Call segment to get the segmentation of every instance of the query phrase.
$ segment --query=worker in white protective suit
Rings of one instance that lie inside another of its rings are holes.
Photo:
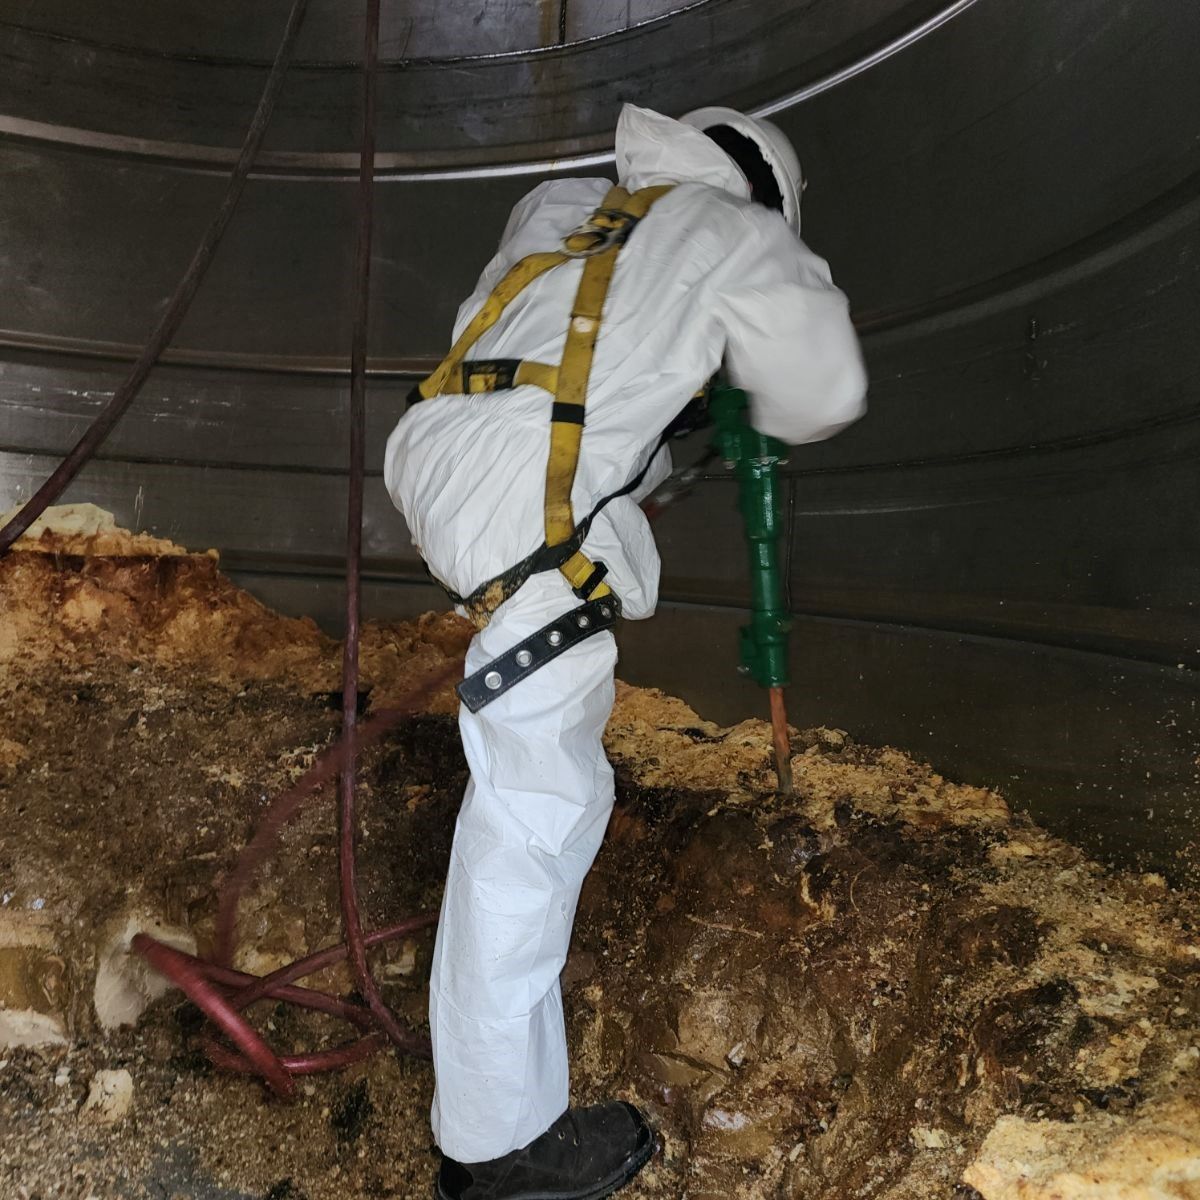
[[[582,883],[602,841],[615,793],[601,738],[614,701],[614,617],[646,618],[656,607],[660,563],[647,519],[638,505],[671,471],[662,434],[723,362],[731,381],[749,393],[754,426],[794,445],[829,438],[864,412],[865,375],[845,296],[832,283],[828,266],[798,239],[802,177],[794,151],[777,127],[724,108],[703,109],[676,120],[627,104],[616,130],[616,164],[623,192],[604,179],[561,179],[540,184],[514,208],[496,255],[459,311],[451,355],[423,385],[386,445],[385,481],[431,573],[480,627],[468,651],[460,725],[470,778],[457,823],[432,968],[430,1010],[436,1085],[431,1124],[444,1157],[437,1187],[442,1200],[602,1197],[622,1186],[652,1155],[654,1136],[635,1107],[616,1101],[587,1109],[569,1108],[567,1051],[559,985]]]

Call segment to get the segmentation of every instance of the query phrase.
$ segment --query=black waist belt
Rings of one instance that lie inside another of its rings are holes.
[[[476,712],[558,656],[596,634],[613,629],[620,614],[620,605],[615,596],[609,595],[583,604],[557,618],[463,680],[456,688],[457,694],[471,712]]]

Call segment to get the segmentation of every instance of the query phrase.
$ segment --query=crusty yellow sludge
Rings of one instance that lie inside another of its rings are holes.
[[[838,729],[793,732],[794,799],[776,797],[770,728],[761,720],[723,729],[664,694],[621,686],[606,741],[621,787],[607,842],[585,887],[563,989],[579,1098],[619,1091],[649,1108],[668,1148],[629,1196],[1040,1200],[1172,1200],[1200,1196],[1200,963],[1195,904],[1154,877],[1105,873],[1080,852],[1011,814],[996,792],[950,781],[896,749],[862,747]],[[256,1084],[205,1074],[187,1046],[188,1020],[167,1001],[152,1002],[134,1029],[101,1030],[92,1007],[97,963],[117,964],[101,943],[139,914],[204,940],[210,934],[214,886],[269,795],[295,777],[337,730],[337,713],[320,695],[337,687],[338,646],[310,624],[274,614],[227,582],[210,556],[159,555],[149,541],[101,528],[46,536],[0,565],[0,954],[22,992],[0,1002],[34,1013],[20,1028],[57,1030],[70,1044],[0,1051],[0,1196],[77,1182],[82,1194],[113,1195],[115,1177],[153,1179],[163,1144],[186,1146],[197,1175],[261,1196],[291,1177],[295,1195],[410,1196],[428,1183],[428,1070],[384,1056],[346,1076],[317,1080],[295,1108],[265,1103]],[[372,921],[435,902],[463,776],[447,689],[434,709],[364,762],[363,894]],[[264,875],[244,914],[242,964],[263,971],[334,936],[332,809],[318,803],[284,839],[289,868]],[[445,615],[367,629],[363,653],[373,701],[384,702],[466,645],[471,626]],[[379,962],[393,1004],[419,1020],[429,945],[414,940]],[[94,1080],[127,1069],[134,1085],[128,1113],[108,1125],[82,1115]],[[278,1037],[311,1045],[321,1030],[264,1010]]]

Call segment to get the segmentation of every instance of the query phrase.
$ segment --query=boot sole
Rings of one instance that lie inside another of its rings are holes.
[[[617,1173],[592,1189],[573,1191],[521,1191],[504,1196],[502,1200],[601,1200],[617,1191],[633,1179],[648,1162],[658,1148],[658,1137],[652,1133],[647,1145],[625,1162]],[[438,1200],[456,1200],[441,1187],[439,1182],[436,1189]]]

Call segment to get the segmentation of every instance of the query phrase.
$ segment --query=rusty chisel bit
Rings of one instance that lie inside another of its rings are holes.
[[[772,731],[779,792],[785,795],[793,794],[793,782],[791,764],[790,740],[783,687],[771,687],[769,691]]]

